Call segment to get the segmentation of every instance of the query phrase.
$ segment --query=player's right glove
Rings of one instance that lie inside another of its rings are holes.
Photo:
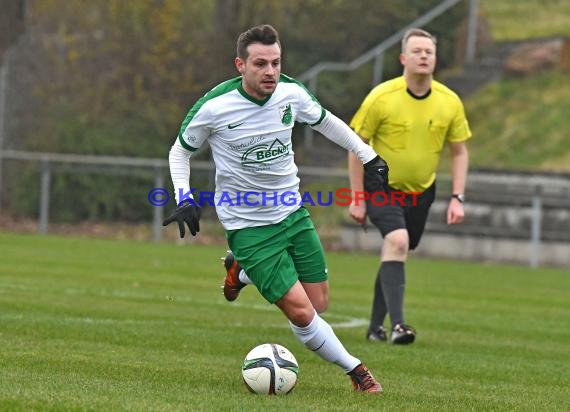
[[[388,173],[389,169],[387,163],[379,156],[377,156],[370,161],[364,164],[364,182],[365,190],[371,193],[382,191],[386,193],[388,192]]]
[[[185,222],[194,237],[200,230],[199,222],[201,215],[201,209],[199,205],[188,202],[178,207],[163,221],[163,227],[175,221],[178,223],[181,238],[184,238],[185,234]]]

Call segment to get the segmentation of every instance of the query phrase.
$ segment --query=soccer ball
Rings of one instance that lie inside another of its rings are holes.
[[[279,395],[286,394],[292,391],[296,384],[299,367],[294,355],[287,349],[281,345],[266,343],[253,348],[246,356],[243,362],[242,369],[242,374],[243,380],[246,386],[251,392],[259,394],[274,394]]]

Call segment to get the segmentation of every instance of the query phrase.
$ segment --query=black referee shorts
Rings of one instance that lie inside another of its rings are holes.
[[[435,198],[436,186],[435,181],[427,190],[420,194],[415,195],[415,200],[413,195],[407,195],[394,189],[390,188],[391,193],[383,198],[375,196],[367,200],[367,213],[370,220],[379,230],[383,238],[391,232],[398,229],[407,229],[409,236],[409,249],[412,250],[417,247],[423,234],[428,216],[429,210]]]

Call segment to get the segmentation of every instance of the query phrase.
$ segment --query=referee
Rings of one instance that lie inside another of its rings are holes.
[[[394,344],[408,344],[415,341],[416,331],[404,321],[405,262],[409,251],[417,247],[423,233],[430,207],[434,200],[436,188],[436,173],[442,149],[447,141],[450,149],[452,170],[452,193],[447,210],[447,224],[461,223],[464,218],[463,202],[468,166],[468,153],[466,142],[471,136],[463,105],[458,96],[447,87],[432,79],[436,63],[436,37],[423,30],[415,28],[406,32],[403,38],[400,59],[403,69],[403,75],[380,84],[369,93],[349,124],[357,134],[385,159],[390,169],[389,178],[390,190],[409,192],[422,192],[417,197],[407,196],[403,204],[395,202],[380,206],[369,201],[351,204],[349,211],[352,218],[360,224],[365,224],[367,215],[372,223],[378,228],[384,240],[381,253],[381,263],[376,279],[370,324],[366,336],[371,341],[388,341]],[[370,190],[364,186],[362,162],[350,152],[349,157],[349,169],[351,189],[355,191]],[[383,323],[388,313],[391,321],[389,337]]]

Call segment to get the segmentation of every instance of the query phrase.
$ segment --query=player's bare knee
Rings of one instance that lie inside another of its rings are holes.
[[[301,327],[305,327],[310,324],[314,317],[315,310],[312,306],[308,308],[298,308],[295,310],[290,312],[288,315],[289,320],[295,325]]]
[[[317,302],[312,302],[315,310],[318,314],[325,313],[328,308],[328,298],[324,298],[326,299],[320,300]]]
[[[315,311],[318,313],[322,313],[326,311],[328,307],[328,282],[321,282],[319,283],[303,283],[303,286]]]

